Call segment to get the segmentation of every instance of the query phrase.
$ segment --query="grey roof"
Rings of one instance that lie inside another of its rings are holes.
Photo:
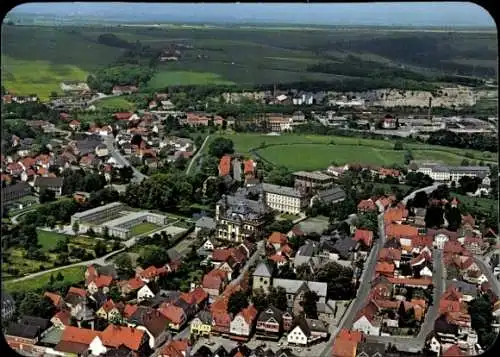
[[[268,265],[264,262],[261,262],[256,268],[253,274],[255,276],[268,277],[272,277],[273,273],[273,268]]]
[[[277,350],[274,356],[277,357],[294,357],[297,355],[293,354],[292,349],[288,347],[283,347],[285,348],[279,348],[281,349]]]
[[[195,226],[198,228],[205,228],[210,230],[214,230],[216,227],[216,223],[214,219],[210,217],[203,216],[196,221]]]
[[[318,249],[318,245],[315,241],[308,240],[299,248],[296,254],[296,258],[298,256],[304,256],[311,257],[317,254]]]
[[[169,256],[170,261],[175,261],[180,260],[182,259],[182,255],[174,248],[170,248],[167,252],[168,258]]]
[[[345,192],[342,188],[338,187],[333,187],[317,192],[317,197],[321,200],[325,202],[333,202],[337,201],[344,200],[346,196]]]
[[[62,187],[63,183],[63,178],[61,177],[44,177],[36,176],[34,185],[40,187]]]
[[[31,339],[35,338],[39,335],[40,331],[40,327],[23,324],[15,323],[10,323],[5,332],[6,335],[26,338]]]
[[[475,284],[468,283],[464,281],[456,280],[448,280],[446,285],[448,286],[453,285],[459,291],[467,295],[472,295],[470,296],[476,297],[478,294],[478,290]]]
[[[242,172],[241,167],[241,163],[238,159],[234,159],[232,164],[233,168],[233,179],[237,181],[241,181],[242,180],[241,176]]]
[[[317,302],[317,312],[320,313],[324,313],[333,314],[335,309],[335,306],[336,302],[331,300],[328,300],[327,303],[325,303]]]
[[[90,320],[94,319],[95,315],[95,313],[86,303],[81,310],[79,310],[75,317],[77,320],[84,321]]]
[[[211,312],[206,310],[201,310],[197,315],[197,316],[203,323],[208,324],[212,324],[212,316]]]
[[[319,297],[326,297],[327,293],[327,284],[323,282],[318,282],[298,280],[288,279],[273,279],[273,286],[276,287],[280,286],[284,288],[288,294],[295,294],[302,286],[304,283],[311,291],[315,291]]]
[[[118,276],[117,271],[114,265],[110,264],[109,265],[99,266],[101,265],[96,265],[96,269],[99,274],[102,275],[106,275],[111,276],[115,279],[117,279]]]
[[[349,254],[355,247],[358,243],[358,242],[350,238],[346,238],[344,239],[338,239],[333,246],[335,250],[337,250],[340,256],[343,257],[347,257]]]
[[[298,198],[301,198],[305,195],[301,192],[292,187],[282,186],[267,183],[263,183],[262,185],[263,191],[267,193],[267,192],[280,195]]]
[[[305,177],[312,179],[319,180],[331,180],[332,178],[332,176],[330,176],[321,172],[317,171],[312,172],[302,171],[298,171],[293,173],[294,176],[298,176]]]
[[[271,305],[266,308],[262,310],[262,311],[259,315],[257,320],[260,321],[269,321],[269,319],[273,318],[275,319],[277,323],[281,324],[282,319],[283,315],[283,311],[277,308],[272,305]]]
[[[50,320],[38,317],[32,316],[23,316],[20,321],[21,324],[33,326],[37,326],[43,331],[47,329],[51,324]]]
[[[224,195],[217,203],[221,208],[221,215],[232,219],[239,218],[243,220],[256,220],[262,217],[268,210],[264,203],[261,201],[256,201],[252,200],[239,196],[228,196]]]
[[[319,332],[328,332],[328,328],[325,325],[323,321],[315,319],[306,319],[307,324],[309,328],[309,330]]]
[[[113,202],[102,206],[98,207],[81,212],[78,212],[73,215],[73,217],[78,218],[83,218],[89,215],[103,211],[113,208],[117,206],[121,206],[126,207],[120,202]]]
[[[90,299],[92,299],[96,304],[99,308],[107,301],[107,296],[102,291],[98,290],[97,292],[91,295],[90,294]]]
[[[357,346],[356,353],[356,357],[382,357],[386,355],[385,350],[385,344],[383,343],[367,342],[359,342]]]

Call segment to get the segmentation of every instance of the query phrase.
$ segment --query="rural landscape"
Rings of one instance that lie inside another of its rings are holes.
[[[20,5],[7,14],[1,26],[2,331],[9,348],[24,356],[177,357],[448,357],[477,355],[491,349],[500,331],[500,263],[498,193],[498,34],[487,12],[473,4],[439,5],[364,6],[352,4],[180,4],[56,3]]]

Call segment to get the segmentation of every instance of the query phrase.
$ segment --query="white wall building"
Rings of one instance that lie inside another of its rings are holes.
[[[283,213],[294,214],[298,214],[308,206],[308,201],[305,195],[301,192],[291,187],[281,186],[264,183],[262,185],[265,196],[265,203],[272,209]]]

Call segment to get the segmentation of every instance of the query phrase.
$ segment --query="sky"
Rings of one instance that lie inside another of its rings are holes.
[[[458,27],[467,26],[495,26],[494,20],[485,9],[473,3],[462,2],[410,3],[313,4],[285,3],[264,4],[260,3],[247,3],[243,4],[235,3],[204,4],[200,3],[171,3],[167,4],[149,3],[95,3],[70,2],[66,3],[40,3],[22,4],[13,9],[11,13],[36,13],[41,15],[74,16],[83,17],[90,16],[125,21],[155,21],[167,23],[171,21],[176,22],[229,22],[278,23],[322,25],[365,25],[398,26],[454,26]]]

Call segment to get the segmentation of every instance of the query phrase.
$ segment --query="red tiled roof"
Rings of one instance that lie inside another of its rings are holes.
[[[372,243],[373,237],[373,232],[368,230],[358,229],[357,229],[354,236],[354,240],[363,242],[365,246],[370,247]]]
[[[223,282],[226,278],[227,277],[227,273],[221,270],[217,269],[213,269],[203,277],[203,280],[202,285],[204,288],[211,289],[220,289]]]
[[[50,292],[46,292],[45,291],[44,296],[49,298],[55,306],[59,306],[62,300],[62,298],[60,295]]]
[[[394,207],[386,210],[384,214],[384,221],[388,223],[390,223],[405,220],[408,216],[408,211],[406,208],[402,207]]]
[[[332,349],[332,357],[355,357],[358,343],[355,341],[341,339],[338,337],[336,337]]]
[[[254,161],[252,160],[245,160],[244,163],[244,174],[253,174],[254,172]]]
[[[399,261],[401,258],[401,253],[402,253],[400,249],[392,248],[384,248],[380,249],[379,254],[377,260],[380,261]]]
[[[109,347],[118,348],[121,344],[134,351],[138,351],[142,344],[143,339],[145,331],[136,328],[119,326],[110,324],[101,334],[101,339],[104,345]]]
[[[414,285],[427,286],[431,284],[432,284],[432,279],[418,278],[395,278],[389,277],[388,279],[392,284],[409,285]]]
[[[355,320],[357,320],[363,316],[364,316],[368,319],[370,323],[373,323],[376,316],[379,310],[379,308],[373,300],[370,300],[357,314]]]
[[[377,210],[377,207],[375,203],[370,199],[366,200],[361,200],[357,206],[358,210]]]
[[[399,171],[395,169],[385,168],[380,168],[379,173],[379,175],[384,176],[389,176],[398,177],[400,176],[400,172]]]
[[[288,240],[286,235],[282,233],[278,232],[274,232],[268,237],[267,242],[269,244],[278,244],[283,245],[288,243]]]
[[[193,299],[195,303],[199,305],[201,303],[208,298],[208,293],[201,288],[199,286],[189,293],[189,294]]]
[[[376,273],[385,274],[394,274],[395,267],[394,264],[386,262],[377,262],[376,266],[375,267],[375,271]]]
[[[103,310],[108,313],[110,311],[115,307],[115,304],[113,300],[111,299],[109,299],[102,307]]]
[[[215,262],[226,262],[228,259],[232,254],[233,250],[230,248],[218,248],[213,250],[211,260]]]
[[[130,279],[126,282],[126,283],[131,290],[136,290],[142,287],[146,284],[144,281],[137,277],[134,278]]]
[[[96,284],[97,288],[108,287],[110,286],[113,280],[113,276],[101,275],[94,279],[93,280],[95,284]]]
[[[64,310],[57,312],[54,316],[54,318],[56,318],[65,326],[70,326],[71,324],[71,314],[70,312],[66,310]]]
[[[411,238],[412,244],[412,248],[417,248],[415,247],[422,248],[426,246],[430,248],[432,247],[433,243],[433,238],[429,236],[415,236]]]
[[[254,306],[255,305],[250,305],[245,308],[239,313],[244,319],[247,322],[250,326],[257,316],[258,311],[257,310]]]
[[[132,305],[128,304],[124,306],[123,316],[127,318],[131,317],[136,311],[138,309],[137,305]]]
[[[404,224],[389,224],[385,226],[385,232],[387,236],[388,239],[397,238],[412,238],[416,236],[418,236],[418,229],[419,228]]]
[[[86,291],[83,289],[74,287],[70,287],[69,291],[68,289],[68,294],[72,294],[77,295],[83,297],[85,297],[87,295]]]
[[[363,333],[360,331],[352,331],[348,329],[344,328],[342,328],[339,332],[337,336],[338,339],[353,341],[357,342],[357,343],[361,342],[363,337]]]
[[[275,254],[271,256],[268,259],[273,261],[277,263],[287,262],[287,258],[284,256],[280,254]]]
[[[184,314],[184,312],[182,308],[176,306],[169,303],[162,303],[158,309],[158,311],[170,321],[175,324],[179,324],[182,322],[182,318]]]
[[[184,357],[189,346],[189,344],[187,340],[171,340],[170,342],[166,344],[164,348],[162,350],[160,355],[164,357]]]
[[[224,155],[220,160],[218,168],[219,168],[219,176],[226,176],[230,174],[231,156],[229,155]]]
[[[96,336],[101,337],[101,332],[93,330],[74,327],[72,326],[66,326],[61,337],[61,341],[81,343],[82,344],[90,344]]]

